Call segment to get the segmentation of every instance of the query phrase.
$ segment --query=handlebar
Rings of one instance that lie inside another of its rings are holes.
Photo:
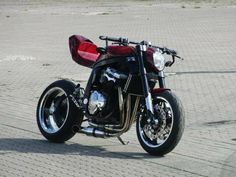
[[[177,51],[170,49],[169,49],[165,47],[161,47],[152,45],[149,43],[144,41],[140,42],[137,42],[129,41],[128,38],[121,38],[123,37],[118,38],[105,36],[99,36],[100,41],[101,40],[105,40],[107,44],[109,40],[110,41],[115,42],[122,45],[134,44],[137,45],[143,44],[144,45],[148,45],[150,47],[156,48],[160,50],[164,53],[168,55],[172,55],[170,56],[175,57],[183,60],[183,58],[181,58],[181,57],[177,55]]]

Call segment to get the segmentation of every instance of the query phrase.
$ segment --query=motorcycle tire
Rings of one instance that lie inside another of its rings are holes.
[[[73,125],[80,126],[83,119],[83,113],[73,102],[69,96],[72,94],[75,88],[75,84],[69,81],[65,80],[58,80],[49,85],[44,91],[41,96],[38,102],[37,110],[36,114],[37,122],[38,127],[43,136],[48,140],[52,142],[59,143],[63,143],[71,138],[76,134],[72,130]]]
[[[139,117],[136,123],[136,130],[138,139],[140,144],[146,152],[152,155],[157,156],[162,156],[168,153],[174,149],[178,143],[182,136],[184,129],[185,120],[183,107],[180,101],[175,94],[170,91],[163,91],[165,92],[157,93],[152,95],[153,100],[154,112],[156,118],[158,114],[160,119],[157,119],[159,123],[159,128],[154,129],[143,115]],[[161,135],[162,132],[168,133],[168,135]],[[166,129],[164,132],[164,127]],[[159,115],[158,113],[159,110]]]

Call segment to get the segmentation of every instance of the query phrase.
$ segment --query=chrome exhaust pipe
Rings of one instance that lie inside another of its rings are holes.
[[[79,133],[86,134],[88,136],[92,136],[101,138],[116,137],[120,136],[120,133],[106,133],[103,131],[96,129],[98,128],[90,127],[81,127],[81,128],[77,126],[73,126],[72,131],[75,133]]]
[[[80,132],[85,134],[89,136],[99,137],[104,138],[106,137],[105,132],[99,130],[93,127],[84,127],[86,128],[82,128],[80,131]]]
[[[101,138],[105,138],[106,136],[105,132],[99,130],[93,127],[80,127],[82,128],[77,131],[77,132],[85,134],[89,136],[100,137]]]

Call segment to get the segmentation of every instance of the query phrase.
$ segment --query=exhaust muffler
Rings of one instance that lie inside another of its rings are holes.
[[[93,127],[81,127],[81,128],[77,126],[74,126],[72,129],[73,132],[77,133],[81,133],[85,134],[89,136],[92,136],[96,137],[105,138],[107,135],[106,136],[105,132],[99,130]]]
[[[100,130],[94,127],[81,127],[81,128],[77,126],[73,126],[72,131],[75,133],[81,133],[85,134],[89,136],[92,136],[101,138],[116,137],[120,136],[120,133],[108,133]]]

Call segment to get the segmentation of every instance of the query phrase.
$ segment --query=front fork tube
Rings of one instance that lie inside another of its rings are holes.
[[[150,112],[150,113],[154,114],[153,106],[151,94],[149,92],[148,95],[145,99],[145,104],[148,112],[149,110]]]
[[[138,60],[139,64],[141,79],[141,81],[143,89],[143,93],[145,98],[145,102],[146,108],[148,114],[154,115],[153,105],[152,100],[151,94],[149,90],[149,86],[146,74],[146,68],[145,70],[143,59],[144,59],[143,55],[143,52],[147,51],[146,50],[146,45],[138,45],[137,48],[137,50],[139,54]],[[152,115],[151,117],[153,117]]]
[[[164,72],[162,71],[161,70],[158,74],[159,88],[166,88],[165,79]]]

